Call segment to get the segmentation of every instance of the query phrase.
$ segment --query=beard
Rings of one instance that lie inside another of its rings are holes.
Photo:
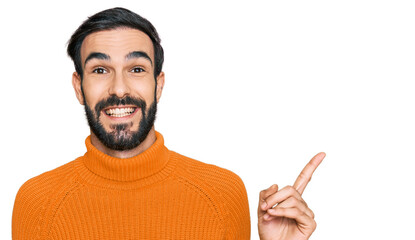
[[[85,111],[88,123],[91,130],[104,145],[110,149],[119,151],[132,149],[140,145],[146,138],[149,132],[152,128],[156,117],[157,107],[157,102],[155,97],[154,100],[147,111],[146,103],[144,100],[127,96],[121,99],[113,95],[97,103],[93,111],[85,101]],[[134,123],[114,124],[109,127],[113,130],[110,132],[106,131],[99,119],[102,110],[107,107],[112,106],[121,106],[124,105],[134,105],[140,108],[142,112],[142,118],[140,121],[138,131],[131,131],[130,129]]]

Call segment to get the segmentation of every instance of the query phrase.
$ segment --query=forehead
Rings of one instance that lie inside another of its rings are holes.
[[[81,47],[81,59],[83,63],[86,57],[93,52],[97,52],[104,53],[110,56],[111,59],[124,58],[129,53],[135,51],[142,51],[148,54],[154,63],[154,53],[153,44],[151,40],[148,35],[141,31],[135,29],[127,28],[118,28],[116,29],[108,30],[96,32],[88,35],[84,40]]]

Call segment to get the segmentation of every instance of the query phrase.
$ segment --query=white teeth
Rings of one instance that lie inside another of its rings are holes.
[[[135,108],[131,108],[131,107],[129,108],[112,108],[105,111],[107,115],[109,115],[113,117],[123,117],[132,114],[135,110]]]

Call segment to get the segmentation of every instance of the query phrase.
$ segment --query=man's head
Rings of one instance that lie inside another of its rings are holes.
[[[160,42],[161,41],[155,28],[148,20],[127,9],[121,8],[112,8],[100,12],[90,17],[80,25],[71,37],[68,43],[67,53],[70,56],[74,63],[76,71],[82,79],[83,75],[83,72],[80,52],[82,44],[86,36],[95,32],[120,28],[130,28],[139,30],[145,33],[152,40],[154,51],[154,76],[155,78],[161,73],[164,60],[164,52]]]
[[[157,32],[150,22],[136,14],[128,10],[120,8],[115,8],[100,12],[88,18],[73,34],[68,45],[68,53],[74,62],[76,71],[73,75],[73,84],[79,102],[85,105],[85,110],[92,133],[107,147],[114,150],[126,150],[134,148],[144,141],[153,126],[157,108],[157,103],[160,97],[164,83],[164,73],[162,72],[163,52]]]

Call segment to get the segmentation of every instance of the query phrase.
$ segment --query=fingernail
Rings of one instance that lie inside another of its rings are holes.
[[[271,215],[266,214],[265,213],[263,217],[265,220],[269,220],[270,216]]]
[[[270,213],[274,213],[275,211],[275,209],[268,209],[269,214]]]
[[[264,209],[267,207],[267,203],[265,201],[261,204],[261,208]]]

